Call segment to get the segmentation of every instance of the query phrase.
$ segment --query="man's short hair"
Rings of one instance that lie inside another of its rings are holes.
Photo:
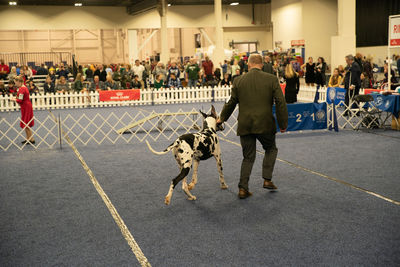
[[[349,60],[354,61],[354,56],[351,54],[350,54],[345,57],[345,58]]]
[[[253,55],[252,53],[248,59],[248,63],[251,64],[255,65],[259,65],[263,64],[263,59],[261,55],[257,53],[254,53]]]

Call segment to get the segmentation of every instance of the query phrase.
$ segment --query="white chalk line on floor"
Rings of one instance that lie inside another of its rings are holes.
[[[109,198],[102,188],[92,171],[87,164],[64,130],[61,129],[62,134],[69,145],[72,149],[79,160],[82,166],[88,175],[92,183],[100,196],[107,207],[115,222],[118,226],[121,232],[141,266],[146,267],[152,267],[148,260],[145,256],[129,230],[126,225]],[[58,123],[57,119],[51,111],[49,111],[56,123]]]

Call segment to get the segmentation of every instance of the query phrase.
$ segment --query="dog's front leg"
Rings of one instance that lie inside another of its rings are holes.
[[[197,179],[198,181],[197,177],[199,162],[200,161],[195,159],[193,163],[193,169],[192,180],[190,184],[188,185],[188,189],[192,191],[197,183]]]
[[[221,188],[222,189],[227,189],[228,187],[228,186],[225,182],[224,177],[222,163],[221,155],[218,153],[214,155],[215,159],[216,159],[217,167],[219,173],[219,177]]]

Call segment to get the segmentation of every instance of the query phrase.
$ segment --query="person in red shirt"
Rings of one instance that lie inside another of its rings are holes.
[[[9,66],[5,64],[4,65],[4,60],[2,59],[0,59],[0,79],[7,79],[7,76],[9,72]]]
[[[206,81],[209,81],[213,79],[213,63],[209,58],[208,56],[207,56],[202,64],[202,68],[204,69],[204,73],[206,76]]]
[[[32,104],[29,97],[29,92],[28,87],[24,86],[24,82],[23,77],[19,76],[14,79],[14,80],[17,87],[19,88],[18,91],[16,99],[12,99],[14,100],[20,105],[21,109],[21,118],[20,127],[25,130],[26,136],[26,140],[22,141],[22,144],[35,144],[35,141],[33,137],[31,129],[34,125],[33,112]]]

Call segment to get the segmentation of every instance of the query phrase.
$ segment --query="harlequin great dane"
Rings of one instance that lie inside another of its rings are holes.
[[[173,153],[181,171],[178,176],[172,180],[168,193],[165,198],[165,204],[169,205],[175,186],[182,180],[182,188],[188,197],[189,200],[196,200],[195,196],[191,194],[190,190],[193,190],[197,182],[197,174],[199,162],[207,159],[213,156],[216,160],[219,173],[220,184],[222,189],[227,189],[228,187],[225,182],[223,172],[220,145],[216,131],[218,130],[222,130],[222,127],[216,123],[218,118],[213,105],[212,107],[211,114],[208,115],[200,111],[204,118],[203,125],[203,129],[197,133],[191,133],[182,135],[163,151],[159,152],[155,151],[146,139],[147,145],[152,152],[158,155],[162,155],[167,153],[172,150]],[[192,166],[193,161],[193,171],[192,180],[188,186],[186,179]]]

